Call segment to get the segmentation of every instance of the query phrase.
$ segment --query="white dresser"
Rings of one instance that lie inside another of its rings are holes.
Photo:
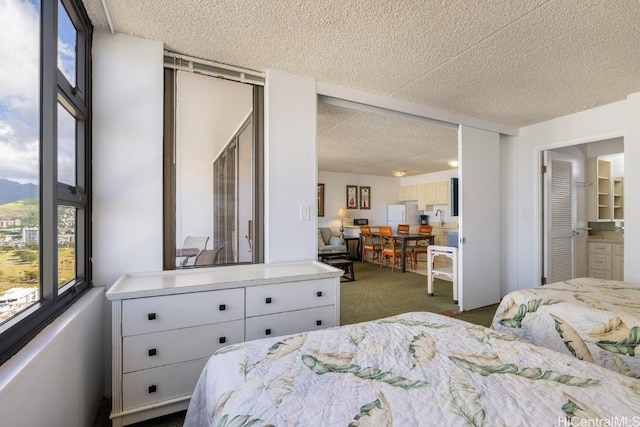
[[[107,291],[106,296],[112,303],[112,414],[113,426],[121,426],[185,409],[202,369],[213,352],[224,346],[248,340],[325,328],[339,325],[340,298],[339,279],[343,271],[315,261],[221,267],[124,275]]]

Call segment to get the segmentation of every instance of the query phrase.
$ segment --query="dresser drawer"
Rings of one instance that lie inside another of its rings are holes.
[[[198,379],[209,357],[197,360],[170,365],[124,374],[122,380],[122,388],[123,410],[135,408],[183,396],[188,396],[192,394]]]
[[[607,254],[611,254],[611,246],[613,246],[609,243],[589,242],[588,245],[589,251],[590,253]]]
[[[320,280],[314,280],[280,284],[257,286],[246,288],[246,316],[249,317],[329,305],[335,304],[336,283],[335,279],[322,279]]]
[[[244,341],[244,320],[234,321],[146,334],[123,337],[123,369],[124,373],[208,357],[221,347]]]
[[[590,269],[603,270],[611,270],[611,256],[606,254],[590,253],[588,257],[589,261],[588,266]]]
[[[245,334],[246,340],[285,335],[337,326],[335,319],[336,319],[335,306],[325,306],[316,308],[254,317],[246,319],[246,329]]]
[[[244,315],[244,288],[226,290],[190,293],[124,300],[122,304],[122,335],[126,336],[202,325],[242,319]]]

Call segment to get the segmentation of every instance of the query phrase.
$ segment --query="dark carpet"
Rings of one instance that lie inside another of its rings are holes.
[[[350,324],[382,318],[408,312],[419,311],[425,311],[438,313],[456,311],[458,307],[452,300],[452,282],[436,279],[434,283],[434,296],[430,297],[427,292],[427,276],[410,272],[402,273],[396,269],[393,273],[390,268],[366,263],[354,262],[356,280],[352,282],[342,281],[341,286],[340,306],[341,316],[341,325]]]

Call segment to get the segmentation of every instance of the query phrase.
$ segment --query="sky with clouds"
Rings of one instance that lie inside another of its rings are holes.
[[[0,63],[0,177],[22,183],[38,183],[39,159],[39,41],[40,34],[39,13],[40,2],[31,0],[0,0],[0,55],[3,59]],[[75,122],[60,105],[58,109],[59,180],[74,184],[75,164]],[[75,86],[75,31],[65,12],[60,11],[59,15],[58,66],[70,82]]]

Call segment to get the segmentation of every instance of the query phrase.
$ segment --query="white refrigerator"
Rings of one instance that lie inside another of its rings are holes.
[[[402,224],[417,225],[419,222],[419,218],[417,204],[396,204],[392,205],[388,205],[387,225],[391,226],[394,232],[396,231],[397,225]]]

